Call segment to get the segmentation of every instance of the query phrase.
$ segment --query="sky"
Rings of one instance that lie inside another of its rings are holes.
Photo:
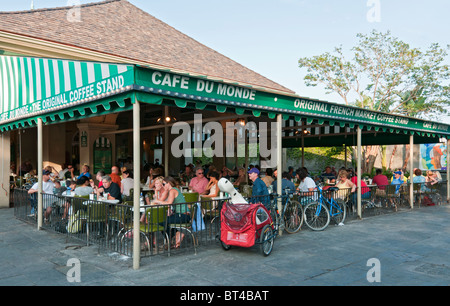
[[[128,0],[134,5],[196,40],[264,76],[296,92],[300,96],[339,103],[343,102],[339,96],[325,93],[324,87],[307,87],[303,80],[307,70],[298,68],[298,58],[310,57],[332,51],[340,45],[346,53],[358,42],[357,33],[368,34],[374,29],[383,32],[390,31],[392,35],[416,48],[425,51],[433,43],[439,43],[442,47],[450,45],[450,20],[447,15],[450,10],[450,0],[338,0],[189,0]],[[35,8],[56,7],[94,2],[100,2],[95,0],[19,0],[11,1],[1,0],[0,11],[8,11],[29,10],[33,1]],[[450,124],[450,117],[441,117],[441,122]],[[450,55],[445,63],[450,64]]]

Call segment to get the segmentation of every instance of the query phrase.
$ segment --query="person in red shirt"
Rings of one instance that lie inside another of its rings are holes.
[[[370,198],[370,188],[367,187],[367,185],[364,180],[361,180],[361,190],[362,198]],[[353,176],[351,179],[351,182],[355,184],[357,187],[357,176]]]
[[[121,179],[119,173],[119,168],[117,166],[113,166],[111,169],[111,173],[112,172],[109,176],[111,177],[112,182],[113,182],[119,185],[120,188],[121,186]]]
[[[386,175],[384,175],[383,176],[381,168],[376,170],[376,174],[373,178],[372,182],[378,186],[378,189],[383,190],[385,190],[387,184],[388,185],[389,185],[389,181]]]

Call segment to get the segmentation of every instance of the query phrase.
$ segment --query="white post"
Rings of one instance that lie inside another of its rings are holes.
[[[357,129],[357,180],[357,214],[360,219],[362,218],[361,201],[361,173],[361,167],[362,161],[361,163],[362,147],[361,148],[362,141],[361,136],[362,134],[360,126],[358,124]]]
[[[413,190],[414,192],[413,185],[413,177],[414,165],[413,156],[414,140],[414,136],[412,135],[410,135],[410,159],[409,157],[410,163],[410,179],[409,177],[410,183],[410,187],[409,185],[410,191],[409,189],[410,195],[410,207],[412,210],[414,206],[413,199],[414,201],[414,197]]]
[[[170,136],[168,123],[166,120],[167,117],[169,117],[169,108],[168,106],[164,106],[164,155],[164,165],[165,177],[169,176],[169,140]]]
[[[38,117],[37,122],[37,165],[38,187],[38,222],[37,227],[39,231],[42,227],[43,217],[43,205],[42,190],[43,174],[42,176],[43,168],[43,126],[42,119]]]
[[[140,175],[141,177],[140,171],[141,167],[140,156],[140,105],[137,100],[133,105],[133,155],[134,187],[133,204],[134,209],[133,216],[133,266],[134,270],[138,270],[140,266]]]
[[[449,203],[450,201],[450,139],[448,139],[447,142],[447,159],[446,157],[447,165],[446,163],[447,171],[447,203]]]
[[[280,114],[278,115],[277,116],[277,146],[276,151],[277,149],[277,190],[278,194],[282,194],[282,115]],[[282,212],[282,205],[281,198],[279,198],[277,203],[278,211]],[[280,229],[279,234],[280,236],[282,233],[282,229]]]

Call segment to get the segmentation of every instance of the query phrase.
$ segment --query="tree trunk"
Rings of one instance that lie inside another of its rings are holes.
[[[374,166],[375,162],[380,150],[380,146],[368,146],[366,147],[365,162],[363,166],[363,173],[371,173]]]
[[[388,169],[392,169],[392,165],[397,149],[397,145],[395,145],[393,149],[392,154],[390,160]]]
[[[408,162],[409,162],[410,154],[410,145],[408,144],[409,145],[405,145],[405,149],[406,155],[404,161],[403,167],[403,171],[406,171]]]

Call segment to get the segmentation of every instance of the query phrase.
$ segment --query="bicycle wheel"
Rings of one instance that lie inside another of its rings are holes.
[[[291,201],[288,201],[286,205],[287,205],[286,210],[284,215],[285,229],[287,233],[291,234],[295,233],[299,231],[303,223],[303,209],[301,205],[298,201],[293,200],[289,200]]]
[[[325,229],[328,225],[330,221],[330,217],[329,212],[326,206],[321,204],[317,202],[312,202],[307,204],[304,211],[304,219],[307,226],[311,229],[316,231],[320,231]]]
[[[264,256],[269,256],[273,248],[274,238],[272,227],[270,225],[266,224],[263,228],[261,232],[260,241],[260,249]]]
[[[343,200],[339,200],[334,201],[330,209],[330,214],[336,224],[340,224],[344,222],[346,218],[346,214],[347,206]],[[336,206],[337,204],[337,208]]]

